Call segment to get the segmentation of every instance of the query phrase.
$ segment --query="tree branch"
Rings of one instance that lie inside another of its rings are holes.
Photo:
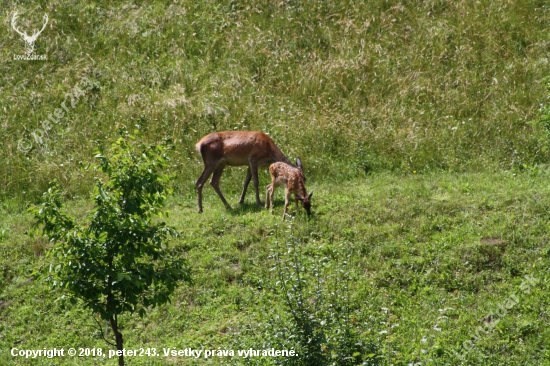
[[[113,343],[105,338],[104,331],[103,333],[102,327],[100,323],[95,317],[96,316],[92,315],[93,318],[96,322],[98,326],[102,337],[106,343],[116,348],[116,344]]]

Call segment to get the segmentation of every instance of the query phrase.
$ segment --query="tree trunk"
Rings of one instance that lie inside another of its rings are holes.
[[[115,315],[110,318],[110,321],[111,327],[115,336],[116,342],[117,350],[120,351],[119,358],[119,366],[124,366],[123,349],[123,338],[122,334],[118,331],[118,325],[117,316]]]

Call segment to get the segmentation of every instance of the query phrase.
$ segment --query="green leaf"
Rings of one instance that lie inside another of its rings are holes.
[[[82,299],[85,306],[106,319],[124,312],[138,312],[141,317],[146,316],[146,307],[153,307],[168,302],[176,284],[182,281],[191,281],[186,262],[172,260],[165,244],[168,235],[177,236],[177,231],[155,220],[163,215],[161,208],[165,199],[163,182],[167,181],[166,177],[158,171],[164,164],[163,149],[133,141],[125,129],[121,128],[121,136],[111,146],[110,153],[98,148],[95,156],[99,161],[100,170],[106,175],[93,177],[95,182],[93,206],[82,222],[78,222],[63,212],[60,184],[53,182],[43,197],[43,203],[28,209],[34,217],[36,229],[40,227],[52,244],[48,257],[52,262],[47,272],[53,288],[60,288],[69,295],[71,304],[76,304],[76,298]]]

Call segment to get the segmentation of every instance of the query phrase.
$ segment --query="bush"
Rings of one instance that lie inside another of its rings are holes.
[[[376,341],[369,339],[361,339],[359,330],[354,322],[353,307],[350,297],[349,283],[352,279],[347,268],[349,261],[353,259],[351,250],[343,250],[332,259],[326,256],[314,255],[304,255],[302,247],[303,243],[301,238],[290,233],[285,239],[284,246],[277,241],[277,248],[273,256],[278,280],[275,284],[284,300],[285,312],[276,322],[267,326],[268,345],[282,349],[294,349],[298,356],[286,358],[279,361],[281,365],[313,365],[317,366],[328,365],[340,366],[363,365],[378,365],[381,356]],[[351,248],[347,243],[342,247]]]

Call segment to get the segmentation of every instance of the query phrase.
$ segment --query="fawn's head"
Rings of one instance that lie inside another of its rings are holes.
[[[296,199],[302,201],[302,204],[307,213],[308,216],[312,215],[311,214],[311,199],[313,192],[310,192],[310,194],[306,196],[299,196],[301,197],[296,196]],[[303,173],[303,168],[301,160],[298,156],[296,159],[296,166],[300,171],[301,173],[302,185],[305,184],[306,180],[305,176]],[[305,187],[302,187],[304,191],[303,191],[305,194]]]
[[[308,216],[312,215],[311,214],[311,199],[313,192],[311,192],[308,196],[302,197],[295,197],[299,200],[302,201],[302,204],[307,213]]]

